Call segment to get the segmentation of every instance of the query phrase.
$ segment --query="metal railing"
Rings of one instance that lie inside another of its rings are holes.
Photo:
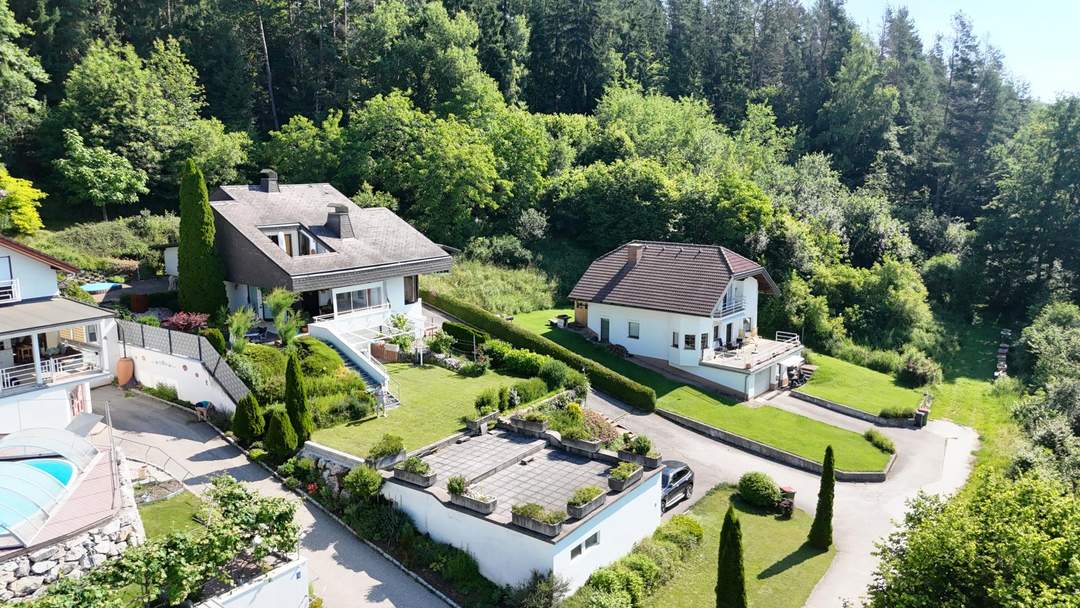
[[[319,322],[349,317],[368,315],[380,311],[385,312],[390,310],[390,305],[387,301],[381,304],[342,312],[338,312],[315,316],[312,320],[314,322]]]
[[[21,291],[18,279],[8,279],[6,280],[0,280],[0,303],[17,302],[21,300]]]
[[[785,343],[798,345],[800,342],[800,338],[798,334],[793,332],[777,331],[775,335],[775,341]]]
[[[122,448],[125,457],[129,460],[152,466],[165,472],[171,477],[182,483],[188,480],[192,474],[185,466],[158,447],[153,446],[120,436],[116,436],[113,440],[115,444]]]
[[[743,312],[746,308],[745,299],[740,298],[733,301],[723,304],[718,311],[714,312],[713,317],[716,318],[723,317],[741,312]]]
[[[65,378],[87,372],[101,371],[97,362],[86,359],[85,353],[80,352],[75,354],[58,357],[41,359],[39,369],[43,384],[49,384]],[[0,390],[4,390],[37,385],[37,374],[33,363],[27,363],[0,369]]]
[[[148,326],[133,321],[117,320],[117,332],[120,343],[125,346],[129,345],[198,361],[217,382],[233,401],[237,403],[249,393],[249,389],[225,360],[213,347],[205,337],[159,327]]]
[[[9,389],[22,386],[36,384],[36,374],[33,362],[28,364],[22,364],[0,369],[0,389]]]

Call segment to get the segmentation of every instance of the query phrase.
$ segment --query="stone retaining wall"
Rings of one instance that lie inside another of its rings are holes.
[[[687,428],[726,444],[782,464],[818,475],[822,475],[822,465],[814,461],[708,425],[667,410],[657,409],[657,414]],[[883,472],[850,472],[837,469],[834,474],[837,481],[848,482],[880,483],[886,481],[887,475],[896,459],[897,455],[893,454]]]
[[[832,401],[798,391],[793,390],[789,393],[793,397],[838,413],[869,422],[877,426],[893,428],[917,428],[914,422],[914,418],[887,418],[876,415]]]
[[[130,478],[125,461],[121,458],[120,473],[122,506],[113,518],[105,524],[47,546],[38,547],[27,553],[0,563],[0,602],[16,603],[36,598],[50,584],[62,577],[81,576],[91,569],[121,555],[128,547],[141,544],[145,539],[145,532],[138,511]],[[109,466],[105,461],[97,466]]]

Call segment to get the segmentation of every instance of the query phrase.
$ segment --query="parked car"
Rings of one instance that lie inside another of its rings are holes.
[[[661,462],[664,466],[661,483],[662,487],[661,510],[666,511],[681,501],[689,498],[693,494],[694,476],[693,470],[684,462],[672,460],[666,460]]]

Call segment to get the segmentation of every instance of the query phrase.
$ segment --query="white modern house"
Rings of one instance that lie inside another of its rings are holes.
[[[436,474],[434,485],[425,488],[392,477],[383,484],[382,494],[407,513],[419,530],[436,540],[460,548],[475,558],[483,576],[498,584],[516,586],[528,581],[534,572],[555,575],[568,581],[571,593],[583,585],[595,569],[611,564],[628,553],[638,541],[651,535],[661,521],[661,468],[645,472],[640,480],[619,492],[608,491],[607,474],[611,464],[548,447],[547,441],[508,432],[498,431],[446,445],[423,457]],[[567,519],[552,537],[513,524],[512,506],[533,502],[549,510],[565,511],[572,493],[584,486],[598,486],[606,492],[603,505],[579,519]],[[447,491],[447,480],[456,475],[465,477],[471,492],[495,503],[491,513],[484,513],[456,504]]]
[[[780,291],[764,267],[722,246],[645,241],[635,241],[623,245],[593,261],[568,296],[574,303],[576,323],[587,328],[598,341],[623,346],[628,354],[673,371],[692,374],[717,390],[748,400],[784,383],[789,369],[803,364],[803,347],[797,334],[779,331],[770,339],[758,334],[758,301],[761,294],[777,295]]]
[[[57,273],[74,274],[77,268],[11,239],[0,236],[0,436],[28,428],[63,428],[80,414],[92,412],[90,388],[111,382],[110,338],[114,334],[115,320],[111,311],[59,296]]]

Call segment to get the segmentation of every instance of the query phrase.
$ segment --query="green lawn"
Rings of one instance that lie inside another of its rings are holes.
[[[869,444],[861,435],[769,406],[748,407],[734,401],[670,379],[658,373],[611,354],[574,333],[548,327],[546,321],[559,313],[572,314],[570,309],[536,311],[516,316],[514,322],[654,389],[658,398],[657,406],[818,462],[822,460],[826,446],[833,445],[838,469],[849,471],[880,471],[888,464],[889,456]]]
[[[773,608],[797,608],[802,606],[833,560],[835,551],[820,552],[804,544],[813,518],[801,511],[795,511],[792,520],[782,520],[771,514],[763,514],[734,497],[734,489],[719,486],[704,497],[689,511],[701,521],[705,531],[704,542],[691,556],[673,580],[650,596],[643,604],[646,608],[696,608],[714,605],[719,535],[727,505],[733,500],[741,522],[744,546],[744,557],[750,605]]]
[[[385,365],[399,388],[396,395],[401,402],[401,406],[390,411],[383,417],[317,430],[311,438],[316,442],[362,457],[381,436],[387,433],[403,437],[406,450],[412,450],[435,442],[463,429],[462,416],[475,414],[474,402],[477,395],[487,389],[510,384],[521,379],[491,371],[477,378],[467,378],[444,368],[433,366],[415,367],[407,363],[393,363]]]
[[[198,513],[201,507],[201,500],[194,494],[185,490],[170,498],[139,507],[139,511],[148,539],[162,538],[170,533],[200,528],[201,524],[193,520],[192,516]]]
[[[811,363],[818,366],[812,378],[800,391],[876,415],[885,407],[917,409],[921,401],[923,394],[922,390],[905,387],[892,376],[815,352],[811,356]]]

